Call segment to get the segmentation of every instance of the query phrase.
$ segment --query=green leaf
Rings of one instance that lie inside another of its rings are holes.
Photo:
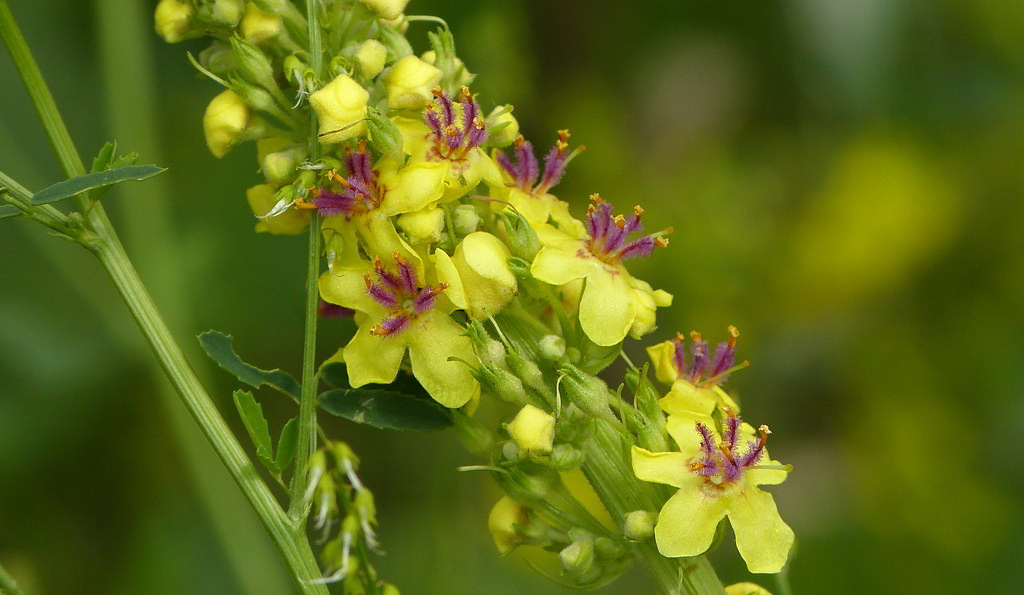
[[[321,393],[319,401],[320,407],[331,414],[359,423],[382,429],[427,431],[444,429],[453,423],[450,411],[434,401],[387,389],[363,389],[334,389]]]
[[[297,450],[298,430],[298,418],[292,418],[283,426],[280,436],[277,448],[277,453],[275,459],[276,466],[282,471],[290,465],[295,456]]]
[[[22,211],[12,205],[0,205],[0,219],[18,216],[22,214]]]
[[[103,171],[109,169],[112,161],[116,152],[117,144],[116,140],[106,142],[93,160],[91,171],[94,173]]]
[[[263,414],[261,405],[257,403],[251,392],[240,390],[235,390],[233,396],[235,405],[250,437],[255,445],[258,458],[264,465],[274,473],[279,473],[281,469],[277,465],[276,461],[272,458],[273,449],[267,421]]]
[[[214,330],[210,330],[198,335],[199,341],[208,356],[216,362],[219,366],[235,376],[238,380],[255,388],[263,386],[270,386],[292,397],[297,400],[301,392],[301,385],[291,375],[279,369],[264,370],[243,362],[233,349],[233,337]]]
[[[141,181],[166,171],[166,169],[155,165],[130,165],[92,173],[77,177],[54,184],[35,194],[32,199],[32,203],[36,205],[48,204],[72,197],[87,191],[127,181]]]

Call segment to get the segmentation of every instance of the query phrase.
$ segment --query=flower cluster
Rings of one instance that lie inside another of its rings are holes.
[[[394,383],[409,373],[436,402],[449,409],[460,438],[475,452],[485,454],[507,496],[492,511],[490,525],[501,551],[529,543],[557,550],[570,584],[591,587],[620,574],[631,564],[634,543],[653,536],[663,556],[696,556],[708,549],[719,519],[728,515],[737,533],[737,545],[753,572],[775,572],[784,564],[793,535],[778,517],[772,497],[755,486],[781,482],[786,473],[765,451],[766,427],[757,440],[738,416],[738,404],[719,386],[735,368],[736,330],[711,354],[700,334],[693,334],[688,358],[684,337],[649,347],[656,377],[672,387],[662,399],[635,370],[636,405],[630,405],[595,376],[617,358],[625,338],[641,339],[657,329],[657,309],[671,305],[672,296],[631,275],[630,262],[665,250],[672,228],[646,232],[640,205],[623,213],[596,193],[587,200],[552,193],[584,147],[570,148],[570,132],[562,129],[541,163],[508,106],[496,104],[487,116],[446,26],[429,35],[432,49],[417,57],[406,40],[405,1],[353,0],[323,3],[325,22],[346,24],[325,30],[322,60],[310,60],[302,12],[284,0],[253,2],[162,0],[156,13],[158,33],[172,42],[206,33],[219,38],[200,55],[197,67],[227,88],[211,101],[202,120],[210,152],[221,158],[242,142],[254,139],[264,181],[247,191],[259,232],[299,234],[312,223],[324,238],[326,269],[318,280],[323,312],[350,313],[358,329],[332,360],[344,362],[350,387]],[[588,510],[559,474],[581,469],[589,474],[593,465],[611,465],[623,484],[646,494],[642,510],[618,510],[607,492],[615,485],[595,485],[608,511]],[[471,417],[482,396],[512,404],[515,416],[495,433]],[[667,503],[645,481],[665,482],[680,489]],[[628,440],[633,460],[608,460],[608,453],[624,452],[617,440]],[[653,453],[649,448],[666,449],[671,435],[679,450]],[[614,531],[596,518],[611,513]]]

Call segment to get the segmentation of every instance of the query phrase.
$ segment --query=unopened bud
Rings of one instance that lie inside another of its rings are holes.
[[[401,31],[396,28],[391,26],[384,25],[379,28],[378,34],[379,40],[384,45],[388,52],[390,60],[396,61],[412,54],[412,48],[408,41]]]
[[[362,0],[364,4],[373,10],[380,18],[387,19],[396,19],[402,14],[409,0]]]
[[[235,27],[239,22],[243,13],[245,4],[243,0],[215,0],[210,8],[210,17],[213,22],[231,28]]]
[[[273,67],[268,57],[254,44],[236,36],[232,36],[230,40],[231,48],[239,67],[240,74],[249,81],[268,90],[278,90]]]
[[[563,396],[567,396],[571,402],[578,406],[582,411],[592,416],[614,423],[616,420],[609,407],[608,400],[609,392],[606,384],[598,378],[582,371],[570,364],[564,364],[561,370],[565,374],[561,384]]]
[[[249,2],[246,7],[245,13],[241,21],[241,28],[242,36],[251,43],[260,44],[276,39],[280,35],[282,28],[282,19],[279,15],[264,11],[253,3]]]
[[[539,350],[542,357],[549,362],[556,362],[562,359],[566,351],[566,341],[560,336],[551,334],[542,337],[538,343]]]
[[[297,166],[305,160],[307,153],[304,147],[293,147],[288,149],[267,154],[261,161],[261,168],[268,181],[278,184],[284,184],[290,181],[295,175]]]
[[[243,97],[230,90],[225,90],[214,98],[207,107],[203,119],[203,126],[207,145],[213,155],[219,158],[225,156],[231,149],[237,141],[249,122],[250,112]]]
[[[519,136],[519,125],[517,119],[512,115],[513,105],[496,106],[490,113],[485,120],[489,136],[488,140],[491,145],[497,147],[504,147],[512,143]]]
[[[285,235],[295,235],[303,232],[307,227],[311,218],[310,212],[289,208],[274,216],[260,219],[256,226],[256,232]],[[282,204],[287,205],[294,198],[289,196],[295,193],[289,185],[276,192],[271,184],[259,184],[248,189],[246,193],[247,200],[254,215],[258,217],[263,217]]]
[[[353,137],[365,135],[367,131],[366,123],[362,121],[367,115],[366,104],[370,93],[348,75],[339,75],[325,86],[310,95],[309,101],[317,115],[320,125],[319,130],[321,143],[326,144],[336,143]]]
[[[540,249],[540,242],[533,228],[522,215],[517,212],[507,209],[501,213],[507,237],[506,242],[511,254],[531,262]]]
[[[475,232],[479,226],[481,219],[474,205],[470,204],[462,204],[455,208],[452,217],[453,226],[456,234],[460,236],[465,236]]]
[[[507,426],[508,433],[520,450],[528,453],[545,454],[551,452],[554,438],[555,420],[550,414],[528,403],[520,410],[512,421]]]
[[[361,518],[371,523],[376,523],[376,509],[373,495],[368,489],[361,489],[356,492],[354,500],[355,510]]]
[[[488,528],[500,553],[506,552],[523,542],[523,537],[519,531],[519,527],[526,525],[528,521],[528,511],[519,502],[505,495],[492,507],[488,519]]]
[[[301,79],[303,74],[308,67],[308,64],[295,54],[291,54],[284,58],[282,65],[282,69],[287,79],[293,83],[297,81],[296,73],[298,73],[298,78]]]
[[[725,591],[725,595],[772,595],[770,591],[761,586],[751,582],[742,582],[726,586]]]
[[[502,457],[508,461],[518,461],[521,457],[522,453],[514,441],[509,441],[502,444]]]
[[[587,539],[583,540],[575,541],[561,550],[558,555],[564,569],[568,572],[576,574],[585,572],[590,569],[594,561],[594,545],[593,540]]]
[[[623,533],[628,539],[636,541],[645,541],[653,536],[658,514],[651,511],[637,510],[626,513],[624,522]]]
[[[406,233],[410,242],[415,245],[429,245],[439,241],[444,223],[444,213],[442,209],[436,207],[432,207],[413,212],[399,215],[397,219],[398,226]]]
[[[435,67],[424,62],[418,57],[410,55],[403,58],[393,65],[386,77],[389,106],[393,109],[419,109],[428,104],[432,98],[432,89],[440,82],[442,72]]]
[[[369,134],[370,144],[381,154],[400,162],[403,155],[403,139],[399,129],[382,111],[372,106],[366,106],[366,115],[368,119],[367,127]]]
[[[220,41],[214,41],[211,45],[201,51],[198,57],[199,62],[203,67],[217,75],[225,76],[237,69],[238,65],[231,47],[227,44]]]
[[[596,555],[602,559],[614,559],[622,557],[626,553],[626,549],[622,543],[618,540],[607,537],[596,537],[594,541]]]
[[[545,381],[543,373],[537,365],[532,360],[525,358],[514,350],[506,355],[506,363],[511,371],[517,375],[522,381],[524,385],[532,389],[545,397],[551,397],[552,403],[554,395]]]
[[[527,403],[527,396],[521,381],[508,370],[491,365],[482,363],[477,372],[479,382],[501,400],[521,406]]]
[[[259,111],[274,114],[281,110],[270,93],[263,88],[240,78],[234,77],[230,80],[231,88],[250,108]]]
[[[584,452],[574,447],[570,444],[561,443],[554,447],[550,456],[551,460],[555,467],[560,470],[565,471],[577,468],[582,465],[585,457]]]
[[[155,27],[156,32],[168,43],[176,43],[188,38],[193,31],[192,25],[195,12],[192,3],[176,0],[161,0],[156,7],[154,15]]]
[[[354,61],[358,66],[361,75],[368,79],[372,78],[379,74],[383,68],[387,57],[387,48],[381,43],[374,39],[370,39],[359,45],[355,52]]]

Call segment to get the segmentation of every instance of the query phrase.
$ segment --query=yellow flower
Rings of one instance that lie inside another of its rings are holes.
[[[244,39],[255,44],[259,44],[274,40],[279,36],[282,29],[282,19],[279,15],[263,11],[253,1],[246,4],[245,13],[241,21],[241,32]]]
[[[642,209],[636,207],[634,215],[627,220],[621,216],[613,216],[612,206],[594,194],[584,237],[579,238],[561,232],[546,224],[536,227],[543,247],[534,259],[531,269],[532,275],[543,282],[560,286],[581,279],[586,281],[579,304],[578,317],[584,333],[597,345],[610,346],[622,341],[635,323],[639,309],[634,291],[636,284],[622,262],[634,257],[650,255],[656,246],[664,246],[668,242],[658,233],[632,239],[629,235],[642,229],[641,219]]]
[[[671,306],[673,299],[672,295],[662,290],[654,290],[647,282],[633,278],[632,282],[633,288],[633,298],[637,305],[637,314],[629,331],[629,336],[635,339],[639,339],[656,329],[656,308]]]
[[[373,10],[378,15],[383,19],[389,20],[398,18],[403,12],[409,0],[362,0],[362,2]]]
[[[215,0],[210,10],[210,13],[213,20],[228,27],[234,27],[238,24],[244,9],[244,4],[243,0]]]
[[[177,0],[161,0],[156,7],[154,15],[156,33],[169,43],[176,43],[186,39],[191,30],[191,24],[194,13],[194,9],[190,3]]]
[[[527,403],[507,426],[508,433],[522,452],[544,454],[552,452],[555,427],[555,418],[548,413]]]
[[[466,87],[462,87],[460,101],[454,103],[447,93],[438,88],[433,89],[435,99],[425,112],[425,121],[396,116],[393,121],[403,137],[403,151],[410,156],[409,163],[429,162],[445,168],[444,183],[445,187],[441,202],[448,202],[461,197],[484,181],[490,185],[501,184],[501,176],[496,164],[480,147],[488,138],[486,125],[479,106]]]
[[[707,343],[698,332],[691,333],[692,343],[692,354],[687,362],[684,336],[678,334],[675,339],[648,347],[647,352],[652,362],[656,377],[659,381],[672,384],[670,391],[661,401],[661,407],[669,414],[695,413],[709,416],[717,406],[739,413],[740,407],[720,386],[736,368],[747,366],[747,361],[734,367],[736,348],[739,331],[730,325],[728,340],[717,345],[712,360]]]
[[[392,66],[390,73],[386,75],[389,106],[393,109],[417,109],[421,108],[431,101],[431,89],[439,83],[442,74],[440,70],[413,55],[409,55],[400,60]]]
[[[517,120],[513,114],[513,106],[510,104],[496,106],[487,117],[485,121],[491,133],[491,144],[498,147],[504,147],[516,140],[519,136],[519,125]]]
[[[445,289],[444,285],[421,285],[415,266],[396,254],[396,268],[388,268],[379,260],[372,266],[364,262],[353,268],[335,267],[321,276],[319,284],[320,293],[325,301],[357,311],[356,321],[360,325],[355,335],[342,351],[351,386],[358,387],[370,383],[386,384],[395,380],[404,356],[407,351],[413,375],[434,399],[446,407],[461,407],[479,394],[480,388],[466,362],[477,361],[471,340],[465,334],[465,329],[437,307],[437,296]]]
[[[383,44],[376,40],[371,39],[360,44],[354,56],[355,63],[359,66],[360,72],[365,78],[372,78],[381,72],[385,63],[387,56],[387,50]]]
[[[517,530],[517,526],[524,526],[528,522],[527,509],[521,506],[518,502],[507,496],[503,496],[491,509],[488,519],[488,527],[499,553],[504,554],[513,549],[524,541],[524,536]]]
[[[444,213],[441,208],[430,206],[420,210],[399,215],[397,219],[397,223],[407,235],[410,242],[417,245],[432,244],[440,241],[442,231],[444,224]]]
[[[257,141],[257,158],[260,163],[262,171],[269,182],[280,185],[291,181],[295,176],[297,166],[306,158],[307,154],[303,145],[298,145],[290,139],[278,137],[269,137]]]
[[[780,517],[772,496],[756,486],[781,484],[786,478],[789,469],[770,459],[764,443],[770,431],[762,425],[756,440],[754,429],[734,415],[727,415],[721,437],[709,417],[694,415],[668,417],[667,429],[680,448],[678,452],[653,453],[636,446],[632,448],[633,473],[641,480],[671,485],[679,489],[661,509],[655,531],[655,539],[660,553],[666,557],[697,556],[710,548],[719,521],[727,516],[736,536],[736,545],[749,570],[756,573],[778,573],[785,564],[794,539],[793,531]]]
[[[492,198],[509,202],[533,226],[545,224],[551,218],[565,231],[579,235],[583,233],[582,225],[569,215],[568,206],[548,191],[561,180],[568,164],[584,147],[580,147],[570,153],[568,149],[569,130],[559,130],[559,138],[545,158],[545,167],[542,175],[531,143],[520,136],[515,139],[514,160],[499,150],[495,150],[495,160],[502,170],[505,178],[499,184],[491,186]],[[498,209],[502,208],[499,203],[494,203]]]
[[[346,74],[341,74],[325,86],[311,94],[309,98],[310,103],[316,113],[319,123],[320,142],[324,144],[337,143],[350,138],[365,135],[367,131],[366,123],[362,121],[366,118],[366,104],[369,97],[368,91]]]
[[[203,116],[203,127],[208,148],[214,156],[220,158],[226,155],[234,146],[249,123],[250,113],[249,109],[242,98],[231,90],[226,90],[218,94],[208,105]]]
[[[308,226],[311,213],[294,209],[289,209],[273,217],[260,220],[256,225],[256,231],[274,234],[291,235],[302,233]],[[248,189],[246,193],[248,203],[255,216],[261,217],[270,211],[276,204],[275,187],[269,184],[259,184]]]
[[[465,310],[473,319],[483,319],[500,312],[517,293],[517,281],[507,264],[510,254],[506,246],[496,237],[486,232],[469,233],[457,246],[453,257],[439,249],[434,252],[439,279],[449,285],[446,294],[456,307]]]

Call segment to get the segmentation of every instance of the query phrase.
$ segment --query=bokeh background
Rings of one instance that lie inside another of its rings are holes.
[[[796,593],[933,593],[1012,592],[1020,588],[1024,439],[1024,217],[1024,3],[1013,0],[815,0],[631,3],[414,0],[407,12],[447,18],[485,107],[511,101],[526,135],[545,148],[563,126],[589,149],[573,163],[559,193],[583,213],[585,196],[594,191],[623,204],[643,203],[653,226],[676,225],[670,248],[637,265],[637,274],[677,296],[652,340],[697,328],[713,338],[733,323],[742,329],[741,356],[754,364],[731,381],[751,420],[772,425],[774,455],[796,466],[790,480],[774,490],[779,507],[800,538],[789,576]],[[0,221],[0,558],[30,593],[284,593],[290,584],[253,515],[183,414],[100,267],[83,252],[22,221]],[[125,0],[10,1],[86,159],[110,138],[171,170],[154,181],[120,188],[106,199],[129,249],[192,360],[236,428],[229,377],[202,360],[192,336],[210,327],[234,334],[243,357],[257,364],[297,371],[301,357],[304,239],[256,236],[242,190],[259,179],[250,145],[216,161],[204,148],[202,110],[218,89],[192,71],[183,52],[204,47],[198,40],[170,47],[151,34],[151,4]],[[363,459],[362,474],[377,496],[385,548],[378,569],[408,593],[561,593],[520,559],[499,560],[486,531],[486,513],[498,495],[487,476],[454,471],[473,462],[450,435],[400,435],[329,422],[329,432],[350,442]],[[35,190],[63,178],[6,52],[0,58],[0,167]],[[732,582],[747,576],[730,542],[713,555],[722,577]],[[320,348],[326,356],[346,338],[345,322],[322,325]],[[602,592],[644,592],[643,577],[634,574]],[[269,394],[265,400],[278,425],[289,409]],[[424,50],[427,23],[412,25],[414,43]]]

